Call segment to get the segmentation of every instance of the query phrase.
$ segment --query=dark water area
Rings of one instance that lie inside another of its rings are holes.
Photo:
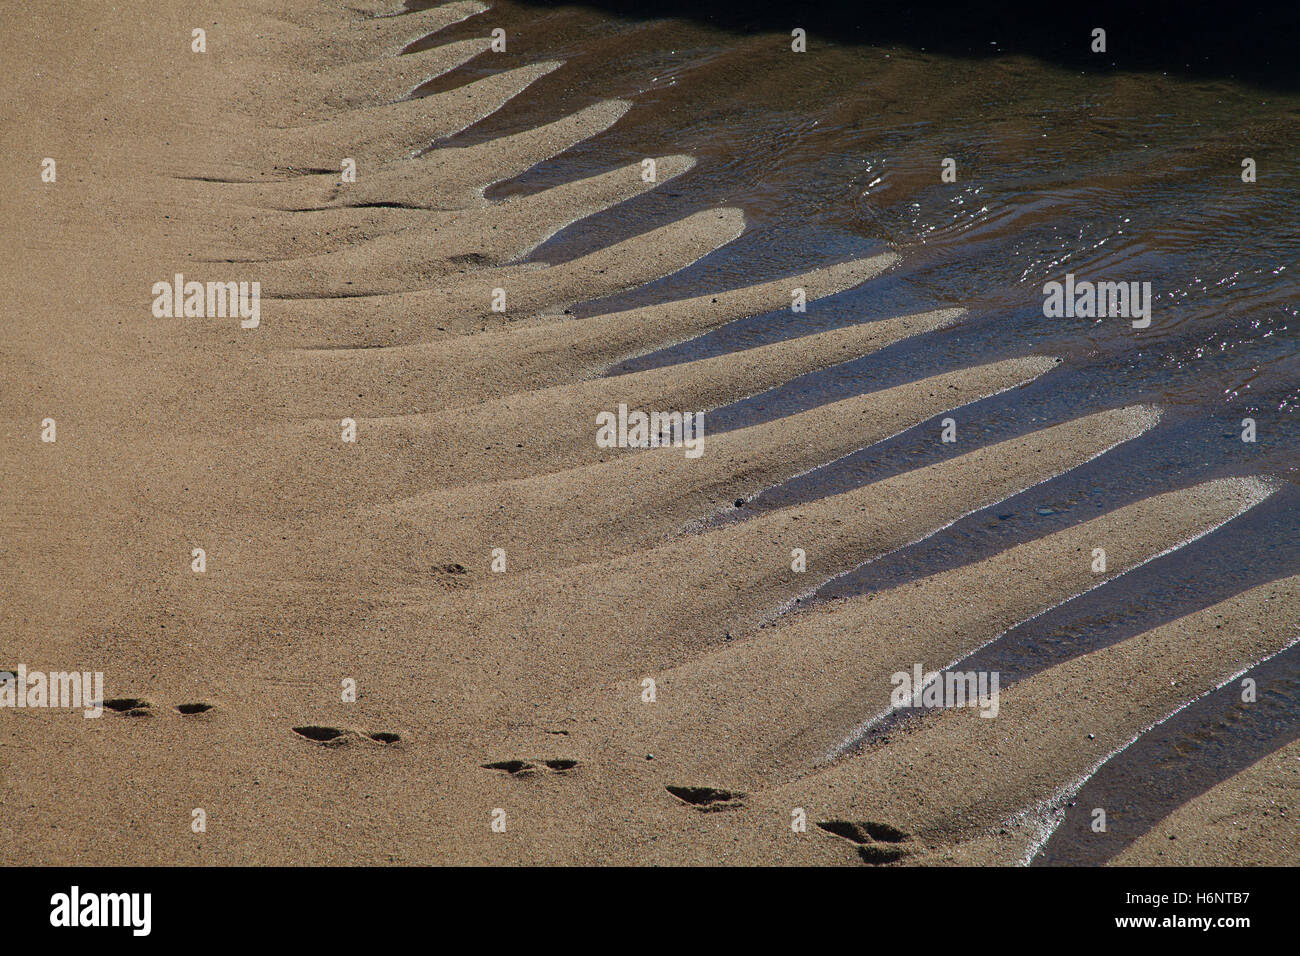
[[[1274,2],[1230,8],[1209,0],[1096,0],[1074,4],[1046,4],[1032,0],[1006,0],[993,4],[974,5],[958,0],[936,0],[922,8],[877,0],[826,0],[813,6],[770,0],[587,0],[583,6],[625,18],[684,18],[738,34],[784,33],[801,26],[813,40],[880,46],[897,45],[949,57],[985,59],[1009,55],[1029,55],[1053,65],[1089,71],[1145,70],[1191,77],[1228,78],[1293,89],[1300,85],[1300,67],[1294,55],[1294,41],[1300,30],[1300,10],[1292,4]],[[1093,29],[1106,30],[1106,50],[1093,50]],[[548,0],[526,0],[535,7],[554,7]]]
[[[1279,489],[1267,502],[1210,534],[1013,629],[961,666],[1001,670],[1004,684],[1200,609],[1256,584],[1300,572],[1300,153],[1300,7],[1101,3],[1044,15],[1043,5],[1013,4],[989,11],[831,3],[813,15],[768,5],[605,2],[582,6],[500,3],[416,47],[506,29],[507,53],[484,55],[420,90],[429,93],[541,59],[563,59],[566,65],[450,144],[480,142],[536,126],[610,97],[630,98],[634,108],[609,131],[487,192],[491,199],[528,193],[659,155],[688,152],[699,164],[683,177],[557,234],[533,258],[561,262],[704,209],[739,206],[748,221],[743,236],[674,275],[575,310],[580,317],[752,284],[891,249],[902,262],[885,276],[792,313],[782,308],[624,363],[613,374],[682,362],[908,312],[960,306],[969,314],[949,328],[810,375],[706,415],[708,433],[751,425],[930,375],[1026,354],[1057,356],[1061,365],[1031,384],[957,409],[760,494],[724,521],[830,495],[1091,412],[1145,402],[1163,412],[1157,428],[1087,463],[825,584],[819,597],[867,593],[983,557],[1149,496],[1225,475],[1264,475]],[[1100,862],[1175,806],[1300,733],[1295,671],[1300,655],[1294,648],[1268,664],[1270,708],[1245,714],[1228,689],[1200,700],[1109,762],[1085,788],[1104,788],[1107,800],[1131,799],[1104,851],[1082,847],[1070,818],[1041,854],[1044,862]],[[1082,280],[1151,283],[1151,325],[1138,330],[1123,318],[1045,317],[1043,286],[1069,273]],[[958,420],[958,445],[939,442],[940,417]],[[1107,27],[1108,54],[1088,51],[1092,27]],[[808,53],[792,53],[790,29],[808,29]],[[1163,774],[1159,795],[1140,786],[1152,767]],[[941,163],[956,160],[957,182],[941,181]],[[1246,417],[1256,422],[1257,442],[1240,440]],[[1254,160],[1256,182],[1242,182],[1246,158]]]

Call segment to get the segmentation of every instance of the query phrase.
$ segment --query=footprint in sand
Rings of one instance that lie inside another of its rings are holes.
[[[153,716],[152,705],[149,701],[138,698],[115,698],[103,701],[103,708],[129,716]]]
[[[401,741],[400,735],[390,732],[362,732],[318,725],[309,725],[291,728],[297,735],[326,746],[341,746],[360,740],[369,740],[387,746],[395,745]]]
[[[554,758],[539,761],[535,763],[519,759],[514,759],[498,761],[481,765],[483,769],[498,770],[515,777],[524,777],[531,776],[540,770],[539,764],[556,773],[566,774],[578,766],[578,761],[565,758]]]
[[[145,716],[154,716],[155,712],[152,703],[146,699],[130,697],[107,699],[102,704],[104,709],[134,717]],[[215,705],[205,702],[189,702],[176,705],[174,711],[183,716],[193,716],[203,714],[213,710]]]
[[[743,806],[743,801],[747,794],[736,791],[706,787],[687,787],[668,785],[667,791],[682,801],[693,806],[701,812],[715,812],[736,809]]]
[[[895,862],[907,855],[908,849],[896,845],[908,840],[909,836],[903,831],[889,824],[867,821],[830,820],[817,822],[817,826],[827,832],[847,840],[856,845],[860,858],[868,864],[877,865]]]
[[[447,563],[433,568],[434,572],[439,576],[438,580],[442,587],[449,589],[463,588],[471,586],[468,578],[469,570],[459,563]]]

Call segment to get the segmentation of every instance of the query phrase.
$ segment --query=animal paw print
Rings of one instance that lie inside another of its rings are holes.
[[[502,771],[513,777],[528,777],[540,772],[542,767],[559,774],[566,774],[577,768],[578,764],[576,760],[564,758],[552,758],[534,762],[518,759],[498,761],[481,765],[485,769]]]
[[[152,703],[147,699],[131,697],[105,699],[101,704],[104,709],[132,717],[154,716],[156,712]],[[190,717],[208,713],[214,709],[214,705],[207,702],[189,702],[176,705],[174,710],[182,716]]]
[[[138,698],[116,698],[103,701],[102,706],[106,709],[132,717],[153,716],[152,704],[146,700]]]
[[[401,740],[400,735],[390,732],[364,732],[317,725],[307,725],[292,728],[295,733],[306,739],[325,746],[343,746],[356,742],[368,740],[387,746],[398,744]]]
[[[743,805],[743,801],[747,794],[736,791],[699,786],[689,787],[668,785],[666,788],[669,793],[702,812],[716,812],[737,809]]]
[[[907,855],[909,849],[897,845],[909,840],[909,835],[892,825],[869,821],[854,821],[833,820],[816,823],[822,830],[847,840],[856,845],[859,856],[866,864],[877,865],[895,862]]]

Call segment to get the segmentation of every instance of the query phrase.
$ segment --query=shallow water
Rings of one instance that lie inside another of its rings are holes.
[[[1300,286],[1300,167],[1300,96],[1291,82],[1245,84],[1205,64],[1173,74],[1111,67],[1081,73],[1077,60],[1027,55],[1025,42],[967,57],[926,51],[889,29],[873,44],[869,24],[844,43],[814,34],[809,54],[791,54],[788,31],[740,32],[685,20],[635,20],[593,9],[496,3],[491,11],[439,34],[432,45],[505,27],[509,53],[485,55],[427,86],[429,92],[537,59],[562,58],[567,65],[453,143],[478,142],[534,126],[610,97],[630,97],[635,108],[610,131],[488,192],[494,197],[530,192],[654,155],[689,152],[699,163],[688,175],[556,235],[535,257],[559,262],[705,208],[734,204],[747,214],[745,235],[680,273],[575,311],[587,315],[762,281],[893,248],[904,260],[886,276],[793,313],[784,309],[746,319],[681,345],[622,364],[612,374],[673,363],[906,312],[961,305],[970,311],[956,326],[799,379],[706,416],[714,433],[956,368],[1029,353],[1060,357],[1061,366],[1029,385],[957,410],[961,452],[1099,410],[1144,401],[1165,413],[1158,428],[1069,473],[968,517],[923,542],[866,565],[824,587],[823,596],[861,593],[974,560],[1147,496],[1223,475],[1271,475],[1282,489],[1270,501],[1198,541],[1022,625],[963,665],[1001,670],[1004,684],[1191,612],[1263,581],[1300,572]],[[1259,708],[1244,714],[1229,688],[1203,699],[1111,761],[1084,789],[1115,808],[1105,848],[1085,843],[1073,814],[1045,849],[1041,862],[1102,862],[1175,806],[1300,734],[1295,648],[1262,667]],[[949,457],[936,419],[761,494],[732,518],[821,497]],[[1152,283],[1152,325],[1137,331],[1125,319],[1046,318],[1042,285],[1069,272],[1082,279]],[[957,183],[939,179],[944,157],[957,160]],[[1240,180],[1245,156],[1257,161],[1258,182]],[[1239,438],[1246,417],[1257,421],[1257,443]],[[1141,785],[1157,769],[1160,787]]]

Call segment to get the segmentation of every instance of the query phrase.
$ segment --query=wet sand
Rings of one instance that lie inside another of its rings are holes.
[[[998,719],[946,711],[857,751],[847,746],[888,703],[892,671],[947,665],[1026,619],[1230,520],[1274,492],[1266,480],[1215,481],[1146,500],[952,572],[791,614],[815,586],[1147,434],[1160,409],[1133,403],[982,446],[844,493],[716,526],[709,522],[765,488],[982,397],[1023,386],[1057,367],[1051,354],[980,364],[705,438],[705,454],[597,447],[594,414],[618,407],[708,412],[793,379],[962,322],[960,308],[864,317],[862,323],[628,375],[604,376],[611,365],[788,303],[797,286],[810,303],[887,275],[898,255],[867,256],[737,288],[697,288],[687,300],[575,318],[572,307],[678,272],[743,234],[745,212],[724,204],[669,222],[638,224],[618,243],[551,266],[527,259],[555,231],[690,172],[692,161],[666,142],[654,184],[626,163],[532,196],[487,200],[484,190],[607,130],[637,106],[616,99],[486,144],[421,150],[501,108],[565,65],[545,60],[413,101],[394,97],[487,51],[474,41],[398,57],[404,44],[475,15],[485,5],[462,2],[399,17],[363,20],[345,4],[221,2],[198,16],[182,5],[57,3],[3,15],[10,91],[0,217],[13,258],[3,275],[3,549],[0,553],[0,668],[103,671],[108,698],[143,702],[89,721],[77,711],[15,710],[0,713],[0,830],[10,863],[693,863],[1023,863],[1078,778],[1152,722],[1297,638],[1297,579],[1268,584],[1176,622],[1068,661],[1004,690]],[[1267,825],[1243,835],[1222,825],[1221,799],[1243,814],[1295,801],[1280,753],[1175,814],[1191,858],[1130,851],[1151,863],[1272,860]],[[153,318],[150,288],[174,276],[262,282],[261,325],[245,330],[236,318]],[[358,162],[355,185],[334,173],[345,156]],[[192,28],[207,29],[207,53],[189,52]],[[1109,551],[1106,575],[1090,571],[1092,548]],[[44,156],[57,159],[57,181],[40,181]],[[41,442],[43,419],[57,420],[57,441]]]
[[[1115,865],[1209,866],[1289,866],[1294,864],[1294,848],[1300,840],[1300,822],[1294,809],[1300,802],[1300,744],[1291,743],[1179,808],[1116,858]]]

